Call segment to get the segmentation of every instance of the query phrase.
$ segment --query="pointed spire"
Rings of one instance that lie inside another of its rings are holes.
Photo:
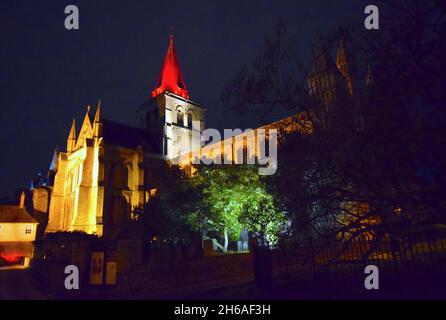
[[[22,191],[20,195],[20,199],[19,206],[21,208],[25,208],[25,198],[26,196],[24,191]]]
[[[345,77],[345,72],[344,68],[347,64],[347,59],[345,49],[344,39],[341,39],[339,49],[338,47],[337,55],[336,64],[338,68]]]
[[[74,118],[73,119],[72,125],[71,127],[68,138],[67,143],[67,152],[69,153],[74,151],[76,143],[76,122]]]
[[[174,35],[170,34],[170,40],[169,45],[162,69],[160,75],[156,89],[152,93],[152,97],[155,97],[166,91],[176,94],[184,98],[189,99],[189,95],[180,69],[174,46],[173,36]]]
[[[91,105],[87,105],[87,111],[85,116],[84,119],[81,129],[81,131],[84,126],[89,124],[91,127],[91,121],[90,117]]]
[[[69,140],[76,140],[76,121],[73,117],[72,124],[69,134],[68,139]]]
[[[91,106],[89,105],[87,105],[87,110],[84,118],[83,123],[81,127],[81,131],[79,137],[81,136],[83,129],[85,132],[85,127],[91,128],[91,123],[90,116]]]
[[[373,72],[372,67],[370,64],[368,67],[368,70],[366,82],[367,86],[372,86],[374,83],[374,76]]]
[[[93,137],[97,138],[102,137],[103,127],[101,116],[101,100],[99,99],[97,107],[96,112],[93,123]]]
[[[345,47],[345,42],[343,38],[342,38],[340,42],[340,45],[338,49],[336,63],[337,68],[344,78],[346,82],[347,89],[350,95],[353,95],[353,89],[352,80],[351,76],[347,59],[347,55]]]
[[[54,151],[52,159],[50,165],[49,170],[51,171],[55,171],[57,170],[58,160],[59,151],[57,146]]]
[[[93,136],[93,127],[91,122],[90,117],[91,106],[89,104],[87,107],[87,111],[78,137],[75,148],[77,149],[82,147],[83,146],[86,139],[91,139]]]
[[[99,99],[97,107],[96,112],[93,123],[100,123],[101,117],[101,100]]]

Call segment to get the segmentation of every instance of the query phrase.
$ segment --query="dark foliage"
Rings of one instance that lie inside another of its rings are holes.
[[[446,133],[443,125],[446,114],[444,107],[446,91],[445,57],[446,53],[446,3],[442,1],[394,1],[380,4],[382,25],[379,32],[341,29],[321,37],[321,48],[334,51],[342,38],[350,55],[349,63],[354,85],[354,96],[348,95],[345,90],[336,92],[336,100],[328,106],[320,104],[308,94],[304,79],[295,79],[291,82],[278,78],[278,65],[283,62],[292,70],[295,63],[281,57],[290,57],[287,47],[275,45],[283,38],[281,32],[276,32],[276,40],[267,39],[264,51],[252,70],[246,69],[227,85],[224,96],[227,102],[243,114],[251,104],[268,112],[279,106],[277,101],[295,111],[310,111],[314,132],[306,137],[298,133],[287,136],[280,146],[278,171],[268,184],[277,201],[285,205],[292,223],[292,234],[297,238],[320,236],[354,238],[365,233],[374,235],[378,239],[389,233],[395,234],[440,228],[446,224],[446,180],[441,173],[446,164]],[[366,81],[367,71],[370,67],[372,78]],[[283,25],[279,24],[278,30],[285,30]]]

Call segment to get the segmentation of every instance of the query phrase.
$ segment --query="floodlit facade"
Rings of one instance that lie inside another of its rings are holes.
[[[148,202],[156,193],[156,186],[151,178],[152,173],[156,173],[160,161],[166,161],[191,151],[192,121],[200,122],[200,131],[204,129],[205,108],[190,99],[179,67],[172,36],[157,87],[152,94],[153,100],[146,105],[146,129],[138,128],[103,119],[100,102],[93,115],[89,106],[78,135],[74,119],[68,135],[66,151],[56,153],[50,170],[53,177],[48,208],[48,222],[45,232],[70,231],[80,231],[101,236],[116,237],[131,218],[133,209]],[[45,212],[46,204],[41,204],[47,197],[41,196],[34,199],[34,207],[40,207],[40,212]],[[42,193],[41,188],[35,188],[35,194]]]
[[[182,75],[171,35],[168,49],[156,88],[152,92],[152,99],[144,105],[144,118],[145,128],[138,128],[111,121],[103,118],[100,101],[94,111],[88,108],[81,126],[78,131],[74,119],[67,138],[66,151],[56,151],[50,169],[48,185],[33,187],[33,205],[40,217],[47,218],[46,233],[61,231],[80,231],[101,236],[115,237],[122,231],[127,222],[131,221],[133,209],[148,202],[156,193],[157,188],[153,178],[158,166],[166,161],[176,162],[193,174],[192,158],[196,157],[213,159],[217,157],[228,159],[234,163],[240,163],[238,153],[245,152],[253,157],[259,156],[258,149],[259,135],[272,129],[279,129],[283,132],[288,133],[297,131],[310,133],[312,128],[306,113],[284,119],[249,132],[240,133],[219,142],[205,146],[192,144],[193,131],[200,134],[205,130],[205,107],[191,100]],[[329,102],[333,99],[332,94],[338,80],[344,78],[350,91],[350,77],[345,52],[342,46],[338,54],[337,65],[331,62],[324,52],[318,57],[314,74],[309,79],[310,92]],[[193,123],[198,124],[193,129]]]

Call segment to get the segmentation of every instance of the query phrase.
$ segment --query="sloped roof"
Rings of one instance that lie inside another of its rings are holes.
[[[142,146],[144,150],[152,152],[160,152],[160,148],[159,144],[153,135],[147,130],[130,126],[120,123],[104,119],[103,120],[103,135],[104,143],[106,144],[125,147],[129,148],[134,149],[139,146]]]
[[[14,206],[0,205],[0,223],[36,223],[37,225],[37,221],[27,212],[25,208],[21,208],[18,206]]]

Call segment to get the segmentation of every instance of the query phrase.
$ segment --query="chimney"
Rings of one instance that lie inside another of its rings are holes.
[[[22,208],[26,207],[25,206],[25,193],[26,192],[22,191],[20,197],[20,203],[19,207]]]

